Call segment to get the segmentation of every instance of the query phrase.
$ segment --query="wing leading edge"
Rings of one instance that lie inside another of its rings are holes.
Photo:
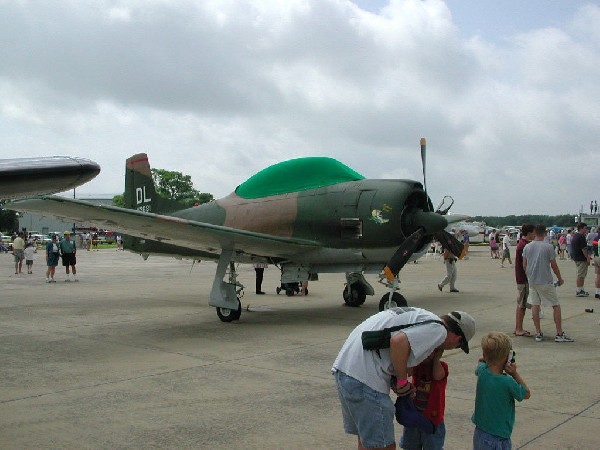
[[[287,257],[304,253],[319,247],[317,242],[306,240],[274,236],[200,222],[180,218],[109,206],[97,205],[83,201],[54,196],[18,200],[8,203],[3,207],[13,210],[51,216],[72,221],[84,222],[105,229],[118,230],[126,234],[142,238],[219,255],[223,248],[252,255]]]

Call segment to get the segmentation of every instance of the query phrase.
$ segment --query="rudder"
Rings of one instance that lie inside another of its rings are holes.
[[[131,209],[159,214],[164,214],[169,213],[187,208],[188,206],[171,199],[165,199],[157,194],[147,154],[145,153],[140,153],[129,157],[126,161],[125,188],[124,204],[126,208]]]
[[[162,198],[157,194],[147,154],[140,153],[127,158],[126,163],[124,203],[125,208],[160,214],[168,214],[188,207],[174,200]],[[160,253],[160,249],[164,249],[165,245],[153,241],[127,235],[123,235],[123,244],[125,249],[147,256],[152,252],[156,252]]]

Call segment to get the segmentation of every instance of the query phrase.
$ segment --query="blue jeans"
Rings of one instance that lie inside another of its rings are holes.
[[[502,438],[502,437],[490,434],[476,427],[473,438],[473,450],[512,450],[512,445],[510,438]]]
[[[436,424],[434,434],[427,434],[417,428],[404,427],[403,434],[400,443],[401,448],[405,450],[443,450],[444,446],[446,432],[444,423]]]
[[[338,371],[335,374],[339,398],[341,404],[345,433],[359,435],[364,448],[385,447],[395,442],[394,429],[394,421],[395,407],[389,395],[376,391],[345,373]]]

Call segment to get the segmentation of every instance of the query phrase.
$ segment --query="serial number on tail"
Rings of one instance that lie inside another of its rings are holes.
[[[151,212],[151,198],[148,198],[146,192],[146,186],[142,186],[135,189],[136,200],[137,206],[136,210],[146,212]]]

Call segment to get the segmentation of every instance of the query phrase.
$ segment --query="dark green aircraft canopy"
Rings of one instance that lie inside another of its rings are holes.
[[[360,180],[366,178],[335,159],[324,157],[306,157],[285,161],[269,167],[257,173],[236,188],[235,193],[243,198],[251,199],[307,190],[332,185],[339,183]]]

